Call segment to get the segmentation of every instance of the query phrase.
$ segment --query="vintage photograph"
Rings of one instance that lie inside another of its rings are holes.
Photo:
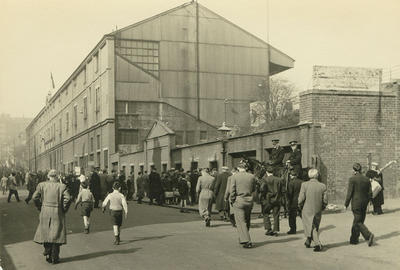
[[[374,269],[399,270],[400,263],[400,0],[354,0],[167,0],[0,0],[0,26],[2,30],[0,55],[0,270],[88,269],[145,270],[275,269],[280,270],[302,269],[335,270]]]

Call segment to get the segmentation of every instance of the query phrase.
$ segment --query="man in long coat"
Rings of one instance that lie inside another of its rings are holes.
[[[361,166],[358,162],[353,165],[354,175],[349,180],[348,188],[347,193],[345,204],[346,209],[348,207],[351,200],[351,206],[354,218],[351,231],[350,244],[358,244],[359,240],[360,232],[366,241],[368,241],[368,245],[372,246],[374,238],[374,234],[370,232],[364,224],[366,216],[366,212],[368,204],[372,196],[371,183],[369,179],[365,176],[361,174]]]
[[[319,239],[319,228],[322,216],[322,210],[326,207],[327,203],[327,199],[326,194],[327,189],[325,184],[319,182],[319,173],[317,169],[310,169],[308,173],[310,179],[308,182],[304,182],[301,186],[300,193],[298,199],[299,208],[302,209],[302,220],[304,229],[304,233],[307,238],[305,245],[308,249],[311,245],[312,240],[315,244],[314,251],[318,252],[322,250],[322,245]]]
[[[223,220],[227,221],[227,215],[225,210],[225,206],[224,197],[226,189],[228,178],[231,175],[228,171],[228,167],[223,166],[225,167],[222,167],[222,173],[221,173],[217,175],[214,190],[216,206],[216,209],[219,213],[221,220]]]
[[[382,173],[378,168],[379,163],[373,162],[371,164],[371,170],[372,170],[377,173],[376,174],[375,180],[379,183],[382,188],[382,190],[372,199],[373,209],[373,214],[375,215],[379,215],[383,214],[382,207],[382,206],[384,203],[384,196],[383,192],[384,188],[383,183],[383,175]]]
[[[90,191],[91,191],[93,195],[95,200],[94,204],[94,208],[99,208],[99,201],[101,198],[101,192],[100,177],[98,173],[97,174],[97,169],[93,169],[93,171],[90,177]]]
[[[138,174],[138,178],[136,180],[137,192],[136,197],[137,195],[137,200],[138,204],[141,204],[142,202],[142,200],[145,194],[145,187],[144,178],[141,171],[139,171]]]
[[[208,174],[207,169],[203,169],[201,172],[201,175],[198,180],[196,188],[196,191],[198,195],[199,205],[198,203],[199,212],[200,216],[204,219],[206,227],[210,227],[212,202],[214,198],[214,191],[213,193],[215,182],[215,178]]]
[[[59,182],[56,176],[57,174],[55,170],[51,170],[48,175],[49,181],[39,183],[33,197],[35,204],[40,211],[39,222],[33,241],[39,244],[43,244],[45,249],[44,254],[48,262],[55,264],[59,262],[59,257],[60,247],[62,244],[66,244],[66,232],[67,234],[65,215],[71,202],[70,194],[69,194],[65,185]]]
[[[151,170],[151,174],[150,172],[148,179],[149,179],[149,194],[150,204],[154,204],[153,203],[154,198],[158,204],[161,205],[162,205],[161,196],[163,191],[162,188],[161,178],[157,171],[155,167],[154,166]]]

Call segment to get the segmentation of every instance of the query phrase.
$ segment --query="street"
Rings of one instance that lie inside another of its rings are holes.
[[[364,269],[400,269],[399,249],[400,231],[400,200],[387,200],[384,215],[378,216],[367,215],[366,224],[375,235],[376,244],[370,248],[365,241],[360,239],[360,244],[356,246],[349,245],[348,241],[352,219],[351,210],[344,213],[323,215],[321,226],[321,240],[324,246],[324,252],[316,253],[304,247],[304,238],[301,221],[297,219],[298,231],[297,235],[287,235],[288,226],[287,219],[281,219],[281,234],[277,237],[265,236],[261,218],[257,220],[257,215],[253,214],[251,236],[256,248],[246,250],[237,244],[237,230],[224,221],[213,221],[211,228],[206,228],[196,212],[181,213],[176,209],[129,202],[129,210],[128,219],[124,221],[121,236],[121,245],[114,247],[109,215],[97,209],[92,213],[90,234],[83,234],[83,224],[78,212],[71,207],[67,215],[68,243],[61,247],[61,262],[57,265],[50,265],[44,260],[42,247],[32,241],[38,221],[38,212],[31,202],[28,206],[22,201],[18,204],[14,199],[8,204],[4,195],[0,199],[1,223],[1,253],[3,269],[166,269],[305,269],[353,269],[357,267]],[[20,192],[22,200],[26,197],[26,192]]]

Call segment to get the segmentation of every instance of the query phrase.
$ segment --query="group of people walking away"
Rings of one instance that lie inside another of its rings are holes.
[[[278,236],[280,229],[280,214],[282,206],[287,214],[290,229],[286,234],[297,234],[296,217],[301,216],[306,240],[304,244],[307,248],[313,247],[316,252],[324,250],[319,238],[319,231],[323,210],[327,207],[326,185],[322,183],[318,170],[314,168],[307,171],[308,181],[302,180],[301,152],[295,140],[290,142],[291,150],[284,164],[285,152],[275,138],[268,163],[257,172],[251,171],[248,164],[243,160],[229,172],[229,168],[224,166],[221,173],[217,174],[207,169],[200,169],[200,176],[197,172],[187,173],[174,170],[167,174],[159,175],[156,169],[152,167],[151,174],[138,172],[136,197],[139,205],[146,194],[149,198],[151,205],[154,199],[160,206],[166,199],[165,193],[169,191],[171,181],[178,192],[182,212],[188,203],[194,203],[197,198],[199,213],[204,221],[206,227],[210,227],[212,206],[214,202],[220,219],[231,223],[237,230],[240,245],[244,248],[253,248],[253,243],[249,234],[254,197],[261,205],[265,236]],[[126,179],[124,174],[117,175],[114,171],[109,175],[106,170],[100,173],[95,168],[87,177],[82,173],[79,177],[72,174],[59,176],[54,169],[47,174],[26,172],[25,181],[29,194],[25,201],[27,205],[32,198],[40,213],[39,222],[33,241],[44,246],[44,255],[47,262],[55,264],[59,262],[60,245],[66,244],[66,226],[65,215],[74,200],[76,210],[80,205],[80,213],[83,219],[84,233],[90,233],[90,216],[94,208],[102,207],[103,213],[109,208],[114,237],[114,245],[120,244],[120,237],[123,218],[127,218],[128,210],[127,199],[132,199],[135,192],[133,176]],[[368,205],[372,200],[374,213],[378,215],[382,214],[383,194],[383,181],[382,170],[396,161],[392,161],[379,170],[378,163],[372,163],[371,169],[363,176],[360,163],[353,164],[354,175],[349,178],[345,207],[350,206],[354,216],[349,244],[357,245],[361,234],[371,247],[374,242],[374,234],[367,229],[365,222]],[[8,203],[13,194],[19,202],[16,175],[13,171],[9,177],[3,176],[0,183],[4,193],[4,182],[9,190]],[[269,218],[272,213],[273,224]]]
[[[301,158],[301,151],[297,147],[297,141],[290,141],[291,149],[284,166],[283,161],[285,154],[283,148],[279,146],[279,140],[273,140],[274,147],[270,154],[270,159],[265,168],[265,174],[253,174],[248,165],[244,160],[229,173],[227,167],[222,167],[222,172],[215,177],[211,176],[208,169],[201,170],[201,175],[198,180],[196,190],[199,195],[199,213],[208,228],[210,227],[211,219],[211,207],[214,201],[221,220],[230,220],[233,226],[237,227],[239,242],[245,249],[253,247],[249,231],[254,198],[258,199],[261,205],[263,221],[266,236],[278,236],[280,229],[280,217],[281,207],[288,214],[289,230],[286,234],[296,234],[297,230],[296,217],[300,216],[302,221],[306,240],[304,244],[307,248],[314,247],[315,252],[323,251],[323,247],[319,237],[319,230],[323,212],[328,204],[327,197],[327,187],[322,181],[318,170],[314,168],[308,170],[306,175],[302,175]],[[370,232],[364,223],[369,202],[374,204],[374,214],[382,214],[383,195],[383,184],[382,169],[378,169],[378,163],[372,163],[371,169],[364,176],[361,172],[361,166],[358,162],[353,167],[354,175],[350,177],[345,204],[346,209],[350,204],[354,216],[349,244],[358,244],[360,233],[371,247],[374,242],[374,234]],[[374,181],[376,181],[382,189],[374,193]],[[270,219],[271,213],[273,218],[273,225]],[[305,182],[303,178],[308,178]]]

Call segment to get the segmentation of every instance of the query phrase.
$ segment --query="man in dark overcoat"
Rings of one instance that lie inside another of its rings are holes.
[[[280,178],[273,175],[273,167],[267,166],[265,175],[261,184],[260,193],[261,191],[261,198],[263,207],[262,211],[264,219],[264,226],[266,231],[265,235],[277,236],[279,231],[279,216],[280,208],[281,190],[281,186],[282,182]],[[272,228],[269,216],[272,210],[274,221],[273,230]]]
[[[296,219],[298,211],[299,211],[298,206],[298,199],[301,188],[303,181],[297,177],[297,171],[292,169],[290,172],[290,177],[291,179],[288,185],[287,196],[288,203],[289,219],[288,218],[290,230],[286,233],[291,234],[296,234],[297,227],[296,224]]]
[[[349,180],[347,194],[345,204],[346,209],[351,201],[351,206],[354,217],[351,232],[350,243],[355,245],[359,243],[359,237],[361,233],[365,240],[368,241],[368,245],[372,246],[374,238],[374,234],[370,232],[364,223],[365,221],[367,208],[368,204],[372,197],[371,183],[368,177],[361,174],[361,166],[358,162],[353,165],[354,174]]]
[[[162,204],[161,197],[163,191],[162,188],[161,178],[157,171],[155,167],[154,166],[151,170],[151,174],[150,172],[148,179],[149,179],[149,194],[150,204],[154,204],[153,203],[154,198],[159,205],[161,205]]]
[[[90,191],[91,191],[93,195],[95,200],[94,204],[94,208],[99,208],[98,203],[99,205],[99,201],[101,198],[101,192],[100,177],[98,173],[96,168],[93,168],[92,175],[91,173],[90,180]]]
[[[216,209],[219,213],[221,221],[222,220],[223,220],[227,221],[227,214],[225,208],[226,210],[224,199],[228,178],[231,174],[228,172],[229,168],[225,166],[222,167],[222,171],[221,173],[217,175],[215,184],[214,188],[214,192],[216,205]]]
[[[272,141],[273,147],[270,154],[268,163],[272,166],[274,171],[273,173],[274,175],[279,177],[282,175],[283,167],[284,167],[283,160],[285,155],[285,151],[284,150],[279,144],[279,139],[273,139]]]
[[[298,142],[294,140],[289,142],[291,149],[288,160],[287,161],[292,168],[297,171],[297,174],[300,179],[303,176],[301,175],[302,169],[302,162],[301,164],[302,156],[301,151],[298,147]]]

